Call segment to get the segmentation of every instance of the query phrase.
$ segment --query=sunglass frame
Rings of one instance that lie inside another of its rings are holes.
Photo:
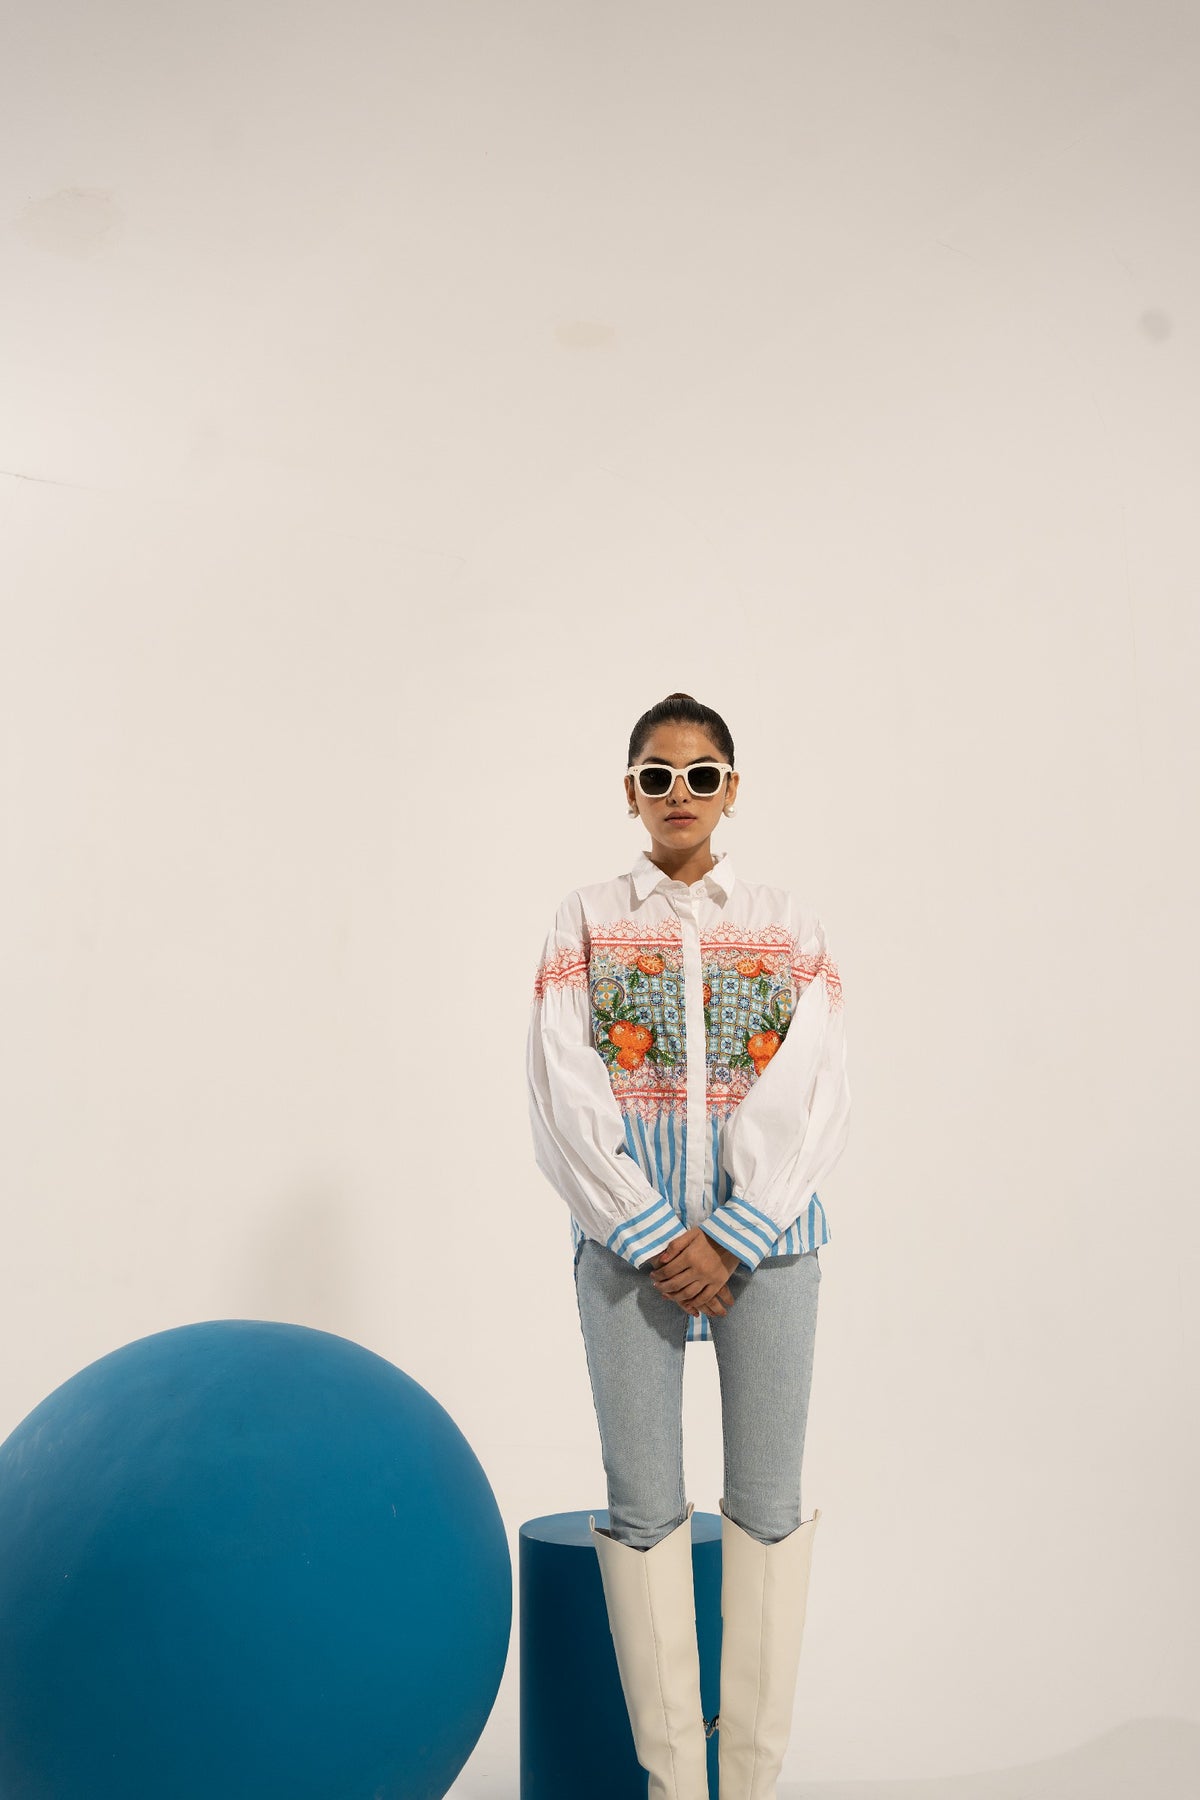
[[[673,793],[676,777],[683,776],[689,792],[696,798],[713,798],[721,792],[721,780],[710,793],[701,792],[692,785],[691,775],[693,771],[703,768],[716,768],[724,778],[733,772],[733,765],[713,759],[704,759],[684,768],[676,768],[659,761],[649,761],[630,766],[625,773],[633,776],[638,790],[647,798],[664,798]],[[649,793],[643,782],[643,771],[653,769],[670,775],[669,783],[662,793]]]

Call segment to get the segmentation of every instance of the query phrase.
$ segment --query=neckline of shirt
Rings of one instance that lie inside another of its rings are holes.
[[[639,899],[661,886],[690,892],[703,885],[716,890],[726,898],[732,893],[735,879],[729,852],[724,850],[716,854],[713,867],[694,884],[686,884],[669,876],[653,862],[646,851],[642,850],[638,855],[631,871],[634,887]]]

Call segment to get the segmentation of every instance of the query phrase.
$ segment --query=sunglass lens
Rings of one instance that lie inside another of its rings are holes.
[[[721,771],[713,764],[695,766],[690,772],[690,784],[694,792],[699,795],[710,796],[717,792],[721,779]]]
[[[640,784],[643,793],[650,797],[660,797],[668,792],[672,778],[670,770],[665,767],[650,765],[642,768],[640,772]]]

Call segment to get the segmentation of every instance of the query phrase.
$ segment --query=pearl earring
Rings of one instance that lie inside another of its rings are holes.
[[[724,815],[728,817],[734,816],[735,808],[731,805],[726,805],[723,810]]]

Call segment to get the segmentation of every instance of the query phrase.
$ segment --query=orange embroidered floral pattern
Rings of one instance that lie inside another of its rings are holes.
[[[681,927],[678,918],[652,923],[620,918],[588,926],[586,945],[564,947],[542,961],[534,980],[535,999],[551,987],[573,987],[589,993],[593,1045],[605,1064],[613,1090],[621,1108],[649,1121],[665,1107],[683,1113],[686,1101],[686,1021]],[[748,927],[722,922],[701,935],[707,1112],[732,1110],[749,1091],[784,1042],[796,1002],[811,981],[823,973],[831,1011],[841,1003],[841,985],[836,966],[828,955],[800,954],[795,937],[782,925]]]
[[[682,957],[679,944],[668,937],[661,942],[629,944],[605,933],[592,932],[589,979],[594,1044],[606,1064],[617,1098],[652,1087],[660,1098],[664,1090],[672,1099],[686,1079]]]
[[[792,937],[784,928],[767,926],[749,933],[743,928],[724,926],[702,935],[708,1108],[728,1110],[741,1101],[783,1043],[790,1021],[793,1002],[791,971]]]

